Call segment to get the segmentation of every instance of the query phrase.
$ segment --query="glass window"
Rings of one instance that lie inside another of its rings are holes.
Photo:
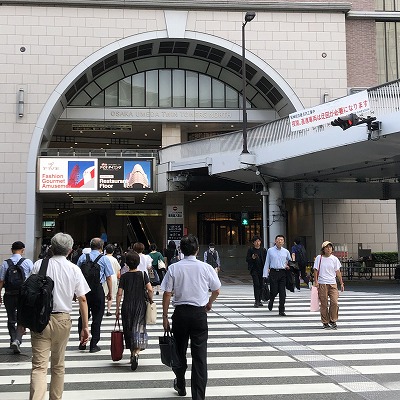
[[[116,82],[105,89],[105,106],[108,107],[116,107],[118,104],[118,82]]]
[[[212,107],[211,96],[211,77],[204,75],[200,74],[199,77],[199,107],[203,107],[208,108]]]
[[[173,107],[185,107],[185,71],[181,70],[174,70],[172,71],[173,81]]]
[[[224,108],[225,104],[224,100],[225,96],[224,89],[224,84],[221,82],[213,78],[212,81],[212,91],[213,107],[216,108]]]
[[[135,107],[143,107],[145,106],[144,95],[145,92],[144,87],[145,87],[144,82],[144,73],[138,73],[140,74],[133,75],[132,78],[132,106]]]
[[[119,81],[119,94],[118,105],[122,107],[130,107],[131,105],[131,76],[126,78]]]
[[[226,107],[229,108],[238,108],[238,92],[228,86],[226,86]]]
[[[95,97],[91,100],[90,105],[90,106],[97,107],[104,107],[104,91],[102,91]]]
[[[190,71],[186,71],[186,107],[198,107],[198,73]]]
[[[172,102],[171,93],[172,93],[171,86],[171,70],[160,70],[159,73],[159,106],[162,107],[170,107],[172,106]]]
[[[152,71],[148,71],[144,74],[146,74],[146,107],[158,107],[158,70],[154,70]]]

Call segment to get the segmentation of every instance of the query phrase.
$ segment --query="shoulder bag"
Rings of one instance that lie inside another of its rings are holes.
[[[144,276],[144,272],[143,274],[144,291],[144,295],[146,303],[146,312],[145,317],[146,325],[152,325],[156,324],[157,320],[157,307],[155,302],[151,303],[148,296],[147,290],[145,286]]]

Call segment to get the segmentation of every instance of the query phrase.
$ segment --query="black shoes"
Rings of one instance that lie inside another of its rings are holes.
[[[324,323],[323,325],[323,329],[330,329],[330,327],[328,323]]]
[[[86,350],[86,344],[84,344],[80,343],[78,347],[79,350]]]
[[[268,303],[268,308],[271,312],[273,308],[273,304],[270,300]]]
[[[279,312],[279,316],[286,316],[286,313],[284,312]]]
[[[99,346],[95,345],[94,347],[90,348],[89,352],[91,353],[95,353],[101,351],[101,348]]]
[[[186,396],[186,390],[185,386],[181,387],[182,388],[178,387],[177,382],[177,378],[175,378],[174,381],[174,388],[177,392],[179,396]]]
[[[112,316],[112,313],[108,311],[106,312],[106,316]]]
[[[336,330],[337,329],[337,325],[336,322],[330,322],[330,325],[332,329]]]
[[[134,354],[136,355],[132,355],[130,360],[131,362],[131,370],[134,371],[137,369],[138,365],[138,358],[139,358],[138,354]]]

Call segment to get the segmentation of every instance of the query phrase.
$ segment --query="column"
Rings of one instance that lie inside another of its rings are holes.
[[[269,247],[273,245],[277,235],[286,235],[286,211],[284,207],[284,201],[281,190],[280,184],[277,182],[273,182],[268,185],[269,193],[268,216],[269,214],[269,239],[270,243],[264,245]]]

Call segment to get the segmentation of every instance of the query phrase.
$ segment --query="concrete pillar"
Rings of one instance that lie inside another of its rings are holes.
[[[162,146],[163,148],[167,146],[179,143],[181,143],[181,126],[178,124],[162,124]]]
[[[275,238],[278,235],[286,235],[286,212],[283,206],[284,205],[282,195],[280,184],[277,182],[273,182],[268,185],[269,195],[268,213],[269,217],[269,241],[268,248],[274,244]]]
[[[315,243],[316,255],[318,255],[321,248],[321,245],[325,239],[324,236],[324,231],[323,208],[323,200],[321,199],[314,199],[314,221]]]
[[[185,234],[184,229],[184,192],[166,192],[165,205],[165,246],[170,240],[174,240],[178,247],[181,237]]]

